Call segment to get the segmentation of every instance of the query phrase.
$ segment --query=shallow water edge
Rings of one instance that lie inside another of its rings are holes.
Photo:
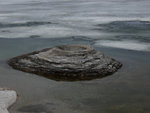
[[[60,113],[67,113],[65,112],[73,113],[100,113],[98,112],[107,113],[117,113],[115,112],[124,113],[148,113],[150,110],[149,106],[150,104],[149,96],[150,92],[149,84],[150,76],[149,66],[150,64],[150,52],[142,52],[129,50],[119,49],[104,47],[99,47],[95,46],[96,49],[101,51],[106,54],[122,62],[123,66],[121,70],[111,76],[106,77],[101,79],[96,79],[89,81],[85,81],[67,82],[61,81],[59,82],[51,80],[32,74],[30,74],[15,70],[9,67],[6,63],[7,59],[25,53],[51,46],[58,45],[65,42],[66,44],[77,43],[91,44],[91,41],[86,41],[67,39],[63,40],[39,39],[34,39],[1,39],[0,44],[1,48],[0,49],[1,54],[0,57],[1,61],[0,68],[0,85],[9,87],[17,91],[19,96],[19,100],[11,110],[11,111],[28,112],[33,112]],[[1,49],[5,47],[5,50]]]

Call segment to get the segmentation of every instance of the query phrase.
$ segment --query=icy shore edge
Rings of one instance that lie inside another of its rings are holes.
[[[8,88],[1,88],[0,86],[0,113],[9,113],[8,108],[11,106],[15,103],[17,99],[17,95],[16,91],[12,90]]]

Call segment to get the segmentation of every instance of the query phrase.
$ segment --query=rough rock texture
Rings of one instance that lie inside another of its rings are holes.
[[[82,80],[93,79],[99,77],[103,77],[107,75],[109,75],[117,71],[122,65],[121,63],[109,57],[94,49],[89,46],[85,45],[61,45],[63,46],[58,46],[51,48],[49,48],[23,55],[10,59],[8,62],[9,65],[16,69],[31,73],[33,73],[57,80]]]
[[[9,113],[7,109],[15,102],[16,102],[17,96],[16,92],[12,90],[5,88],[0,88],[0,113]]]

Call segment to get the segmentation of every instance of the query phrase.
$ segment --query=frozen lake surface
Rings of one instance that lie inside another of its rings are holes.
[[[65,37],[78,36],[86,38],[97,39],[94,43],[98,46],[108,46],[108,44],[112,47],[128,49],[144,51],[150,51],[150,36],[149,32],[150,28],[150,1],[148,0],[115,0],[82,0],[10,0],[0,0],[0,38],[28,38],[32,37],[37,38],[37,37],[44,38],[61,38]],[[136,47],[126,47],[120,45],[128,43]],[[105,43],[99,43],[99,40],[107,40],[108,43],[104,41],[101,41]],[[112,45],[112,43],[117,43],[117,45]]]

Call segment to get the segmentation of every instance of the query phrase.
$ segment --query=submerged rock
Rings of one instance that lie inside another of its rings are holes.
[[[0,88],[0,113],[9,113],[7,109],[13,104],[16,102],[17,96],[16,92],[12,90],[5,88]]]
[[[9,60],[8,63],[11,66],[16,69],[31,73],[33,73],[44,76],[48,78],[49,78],[57,80],[82,80],[93,79],[99,77],[103,77],[111,74],[117,71],[122,65],[121,63],[109,57],[87,45],[61,45],[63,46],[58,46],[51,48],[47,48],[39,51],[35,51],[24,55],[18,56]]]

